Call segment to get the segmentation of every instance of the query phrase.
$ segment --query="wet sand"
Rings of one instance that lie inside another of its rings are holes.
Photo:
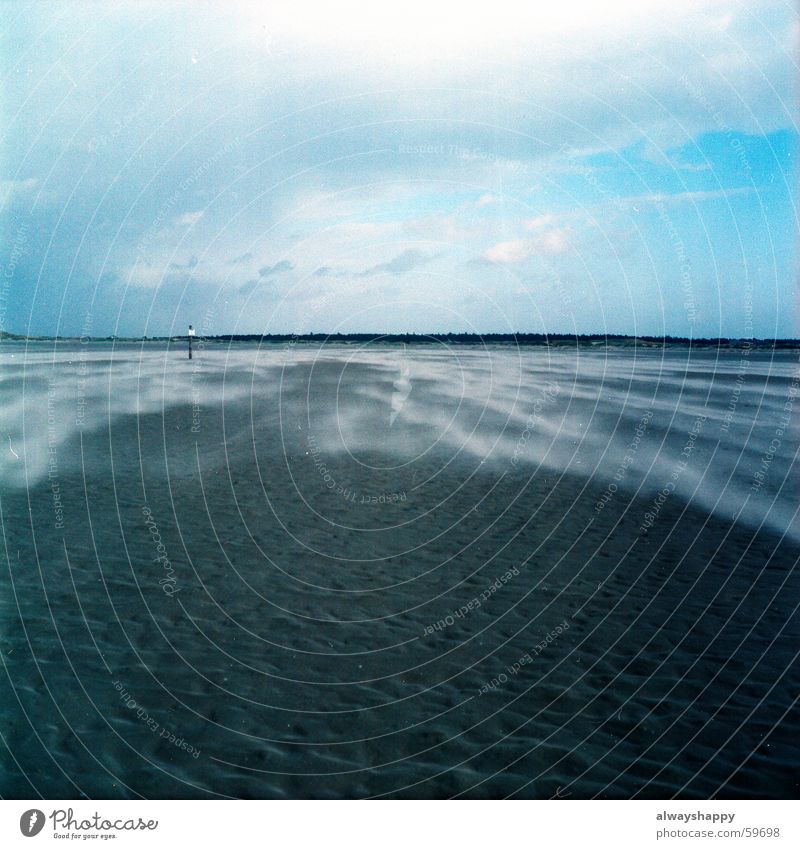
[[[97,349],[32,358],[9,379],[26,392],[8,427],[21,466],[11,456],[2,491],[4,554],[0,608],[2,748],[0,791],[4,797],[506,797],[795,797],[800,795],[796,722],[800,534],[793,466],[798,443],[794,395],[797,356],[753,354],[737,392],[741,353],[590,352],[324,347],[203,349],[191,365],[172,352],[130,348],[112,353]]]

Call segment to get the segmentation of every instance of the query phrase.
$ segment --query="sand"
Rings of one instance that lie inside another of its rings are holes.
[[[8,344],[0,352],[6,367],[8,453],[2,488],[3,558],[0,599],[2,765],[0,791],[4,797],[97,798],[609,797],[797,797],[799,742],[792,710],[798,696],[798,579],[796,353],[751,353],[742,369],[742,352],[566,351],[379,346],[201,346],[195,361],[163,346],[66,346],[56,354]]]

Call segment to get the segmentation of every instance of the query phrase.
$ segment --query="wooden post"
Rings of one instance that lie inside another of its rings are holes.
[[[192,339],[195,334],[195,332],[192,325],[190,323],[188,333],[188,357],[190,361],[192,358]]]

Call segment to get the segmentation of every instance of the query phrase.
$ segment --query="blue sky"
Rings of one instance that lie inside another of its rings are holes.
[[[791,2],[643,2],[531,4],[497,2],[370,4],[346,0],[339,3],[2,3],[2,131],[0,157],[1,329],[34,334],[156,335],[183,332],[190,321],[203,332],[594,332],[712,336],[798,336],[795,191],[798,144],[795,101],[797,23]]]

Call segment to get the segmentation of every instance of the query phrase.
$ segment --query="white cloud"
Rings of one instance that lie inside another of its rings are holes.
[[[500,242],[492,246],[484,253],[483,258],[491,262],[502,264],[510,264],[522,262],[535,255],[556,255],[564,253],[569,246],[569,231],[564,228],[552,228],[538,233],[534,237],[518,239]]]
[[[398,63],[411,63],[416,83],[434,75],[439,84],[456,81],[462,91],[507,90],[515,103],[495,115],[498,124],[529,137],[533,156],[521,152],[520,169],[560,144],[620,148],[644,137],[660,147],[675,147],[702,132],[719,131],[719,116],[735,130],[757,133],[791,125],[793,107],[791,65],[794,17],[788,5],[782,8],[767,0],[752,0],[747,5],[731,0],[648,0],[599,4],[594,0],[568,0],[560,4],[518,2],[438,4],[415,0],[396,5],[353,2],[324,5],[299,21],[294,3],[272,2],[268,14],[257,4],[254,13],[264,18],[276,44],[285,46],[287,58],[326,62],[357,49],[359,61],[343,68],[341,79],[345,87],[358,82],[354,77],[368,74],[375,85],[397,84],[406,78]],[[459,144],[494,167],[513,159],[513,152],[477,147],[469,137]],[[450,96],[431,94],[424,97],[434,115],[446,114],[438,104],[451,102]],[[479,48],[489,45],[502,62],[476,62]],[[469,119],[472,100],[465,97],[465,117]],[[443,62],[443,54],[459,61]]]
[[[518,239],[498,243],[487,250],[484,255],[485,259],[494,262],[502,264],[515,263],[520,262],[528,258],[532,255],[532,248],[530,240]]]
[[[161,264],[157,264],[146,261],[140,261],[128,268],[122,270],[121,276],[125,283],[134,287],[149,288],[157,288],[163,283],[168,272],[167,266]]]
[[[554,222],[554,216],[549,212],[523,222],[524,227],[529,230],[537,230],[543,227],[550,225]]]
[[[553,255],[564,253],[568,247],[569,241],[569,234],[567,230],[562,228],[557,228],[545,232],[538,236],[534,240],[534,249],[536,253]]]
[[[631,205],[642,204],[660,204],[671,205],[684,202],[697,203],[709,200],[725,199],[737,196],[752,194],[754,190],[750,187],[741,187],[732,189],[706,190],[680,192],[671,194],[665,193],[650,193],[621,199],[621,202]]]
[[[296,3],[291,0],[273,0],[269,5],[253,0],[244,0],[238,4],[238,17],[243,32],[266,30],[276,43],[357,51],[360,57],[367,51],[377,57],[408,63],[430,58],[432,49],[439,56],[444,55],[461,57],[489,41],[505,48],[521,44],[527,47],[566,32],[610,28],[690,6],[689,0],[611,0],[599,5],[595,0],[564,0],[558,3],[521,3],[517,0],[494,0],[490,5],[480,0],[440,0],[436,4],[425,0],[407,0],[400,4],[377,4],[368,0],[340,0],[335,4],[322,0],[307,0],[300,15]]]
[[[14,197],[24,194],[32,190],[37,186],[39,181],[33,178],[18,180],[4,180],[0,181],[0,205],[3,205]]]
[[[203,211],[186,212],[177,219],[177,224],[181,226],[186,226],[190,227],[197,223],[203,215]]]

